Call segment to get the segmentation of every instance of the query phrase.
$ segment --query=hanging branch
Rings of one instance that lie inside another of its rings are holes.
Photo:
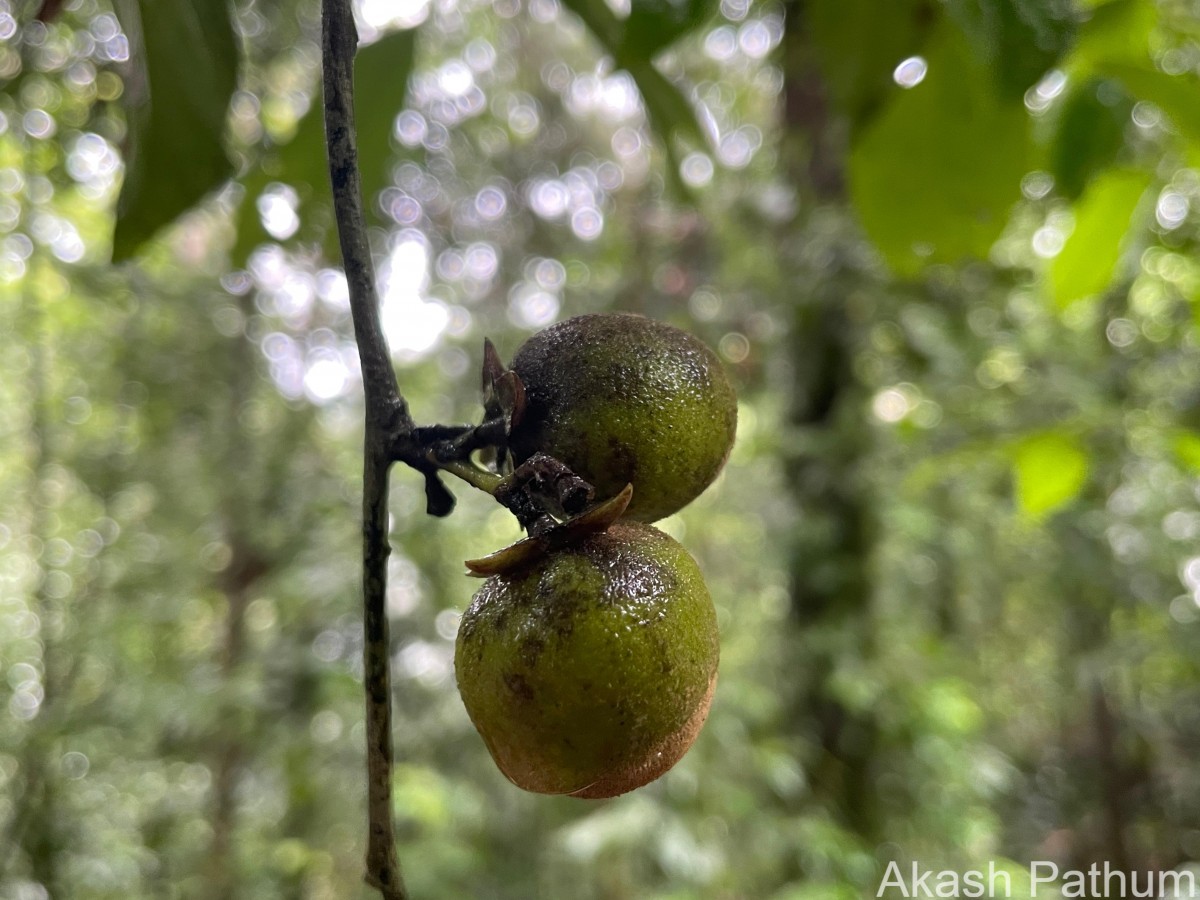
[[[407,900],[396,850],[392,812],[393,755],[391,726],[390,643],[386,604],[387,561],[389,555],[387,502],[391,444],[396,434],[412,432],[413,422],[399,391],[379,317],[375,278],[363,214],[354,121],[352,70],[358,37],[349,0],[323,0],[322,41],[324,103],[328,160],[335,212],[363,378],[365,401],[363,512],[364,669],[368,788],[368,842],[365,879],[387,900]]]
[[[415,425],[398,385],[379,317],[379,305],[362,204],[353,109],[353,63],[358,41],[350,0],[322,0],[323,87],[327,150],[334,208],[364,386],[365,409],[363,503],[364,685],[365,690],[368,792],[368,841],[365,878],[387,900],[407,900],[396,849],[392,809],[393,765],[389,623],[386,614],[387,561],[390,551],[388,529],[388,474],[393,461],[403,462],[425,475],[428,514],[445,517],[454,508],[454,497],[438,478],[442,471],[494,496],[534,537],[507,556],[476,561],[485,568],[594,527],[596,519],[612,512],[611,503],[584,512],[594,496],[594,489],[559,461],[539,453],[504,474],[478,467],[469,457],[477,450],[492,449],[500,460],[507,459],[507,439],[525,412],[525,391],[517,374],[504,368],[490,342],[485,342],[483,376],[484,421],[477,425]]]

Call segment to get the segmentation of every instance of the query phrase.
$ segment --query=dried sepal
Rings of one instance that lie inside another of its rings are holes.
[[[485,407],[490,397],[494,394],[494,386],[507,370],[500,357],[494,345],[489,339],[485,337],[482,369],[481,386]]]
[[[484,421],[502,419],[505,423],[506,433],[510,433],[523,416],[525,408],[525,390],[519,376],[504,365],[494,345],[489,339],[485,338],[481,378],[482,399],[485,412]]]
[[[633,494],[633,484],[627,484],[617,495],[599,503],[577,516],[562,523],[560,528],[574,537],[580,537],[605,530],[619,519],[631,502]]]
[[[544,544],[544,536],[526,538],[484,557],[465,561],[469,576],[484,578],[511,571],[526,565],[543,556],[548,551]]]
[[[481,378],[482,399],[484,410],[484,422],[502,421],[506,439],[519,424],[524,415],[526,407],[526,395],[524,386],[519,376],[504,365],[493,343],[485,337]],[[507,454],[492,447],[486,447],[485,463],[502,469],[507,462]]]
[[[506,434],[510,434],[519,424],[524,415],[526,407],[526,395],[524,385],[517,373],[511,370],[506,372],[495,382],[495,390],[500,410],[506,424]]]
[[[548,553],[573,544],[592,534],[602,532],[619,519],[629,505],[633,495],[632,484],[627,486],[615,496],[598,504],[578,515],[548,529],[540,534],[526,538],[482,558],[464,561],[469,574],[476,577],[484,577],[511,572],[535,561]]]

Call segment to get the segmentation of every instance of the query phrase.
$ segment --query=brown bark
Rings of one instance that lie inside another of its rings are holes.
[[[364,676],[365,689],[368,785],[368,842],[365,879],[387,900],[405,900],[406,895],[395,845],[392,800],[393,755],[391,724],[390,634],[386,608],[387,561],[390,551],[388,540],[388,475],[391,462],[389,447],[394,433],[412,430],[413,424],[397,384],[380,322],[374,270],[364,221],[353,109],[353,61],[358,40],[349,0],[324,0],[322,16],[323,87],[328,159],[338,231],[365,391],[363,510]]]

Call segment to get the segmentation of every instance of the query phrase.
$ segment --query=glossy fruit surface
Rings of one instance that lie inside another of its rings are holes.
[[[509,443],[519,463],[540,450],[560,460],[595,487],[599,498],[612,496],[630,482],[635,489],[627,517],[648,523],[674,513],[693,500],[717,477],[732,447],[736,430],[736,397],[717,357],[700,339],[664,323],[634,315],[599,314],[574,317],[532,336],[518,351],[510,364],[524,385],[526,409]]]
[[[534,792],[596,798],[622,794],[661,776],[685,754],[703,725],[715,687],[719,652],[715,609],[694,559],[673,539],[648,525],[620,524],[550,554],[514,572],[489,578],[475,595],[462,620],[456,644],[455,665],[459,689],[467,711],[501,771],[518,786]]]

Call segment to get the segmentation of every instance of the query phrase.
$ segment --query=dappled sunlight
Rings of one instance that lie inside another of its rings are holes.
[[[384,332],[392,351],[401,358],[418,359],[435,347],[450,321],[450,315],[443,303],[428,298],[423,294],[429,283],[429,266],[428,247],[421,238],[413,236],[398,240],[389,257],[380,267],[380,280],[382,285],[381,316]]]

